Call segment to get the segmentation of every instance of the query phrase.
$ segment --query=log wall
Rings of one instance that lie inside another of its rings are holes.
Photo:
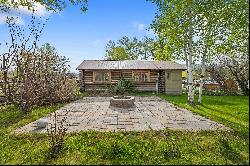
[[[123,77],[124,78],[130,80],[132,79],[132,71],[149,71],[150,73],[150,80],[146,82],[133,82],[135,86],[136,89],[140,91],[156,91],[156,81],[158,78],[158,71],[154,70],[110,70],[111,78],[110,82],[93,82],[93,71],[95,70],[85,70],[82,72],[80,71],[81,74],[80,75],[81,88],[85,90],[85,91],[96,90],[103,90],[107,89],[112,85],[116,84],[121,77],[122,75]]]

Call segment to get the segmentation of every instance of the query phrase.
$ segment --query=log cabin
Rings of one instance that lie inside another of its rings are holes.
[[[111,85],[116,84],[120,78],[128,79],[134,83],[136,90],[141,91],[148,91],[160,93],[173,94],[181,94],[182,90],[182,71],[186,70],[186,67],[183,65],[169,61],[158,61],[136,60],[110,61],[106,60],[84,60],[77,68],[79,71],[79,77],[80,87],[82,91],[103,90],[107,89]]]

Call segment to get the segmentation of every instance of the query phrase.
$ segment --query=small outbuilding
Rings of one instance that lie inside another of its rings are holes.
[[[169,61],[158,61],[136,60],[110,61],[106,60],[84,60],[77,68],[79,71],[79,79],[81,90],[85,91],[98,90],[105,90],[113,84],[116,84],[120,78],[128,79],[134,83],[136,90],[141,91],[152,91],[160,93],[173,94],[181,94],[182,88],[182,71],[186,70],[186,67],[183,65]]]

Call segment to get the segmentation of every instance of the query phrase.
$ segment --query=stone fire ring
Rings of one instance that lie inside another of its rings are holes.
[[[135,97],[131,96],[124,96],[122,97],[118,96],[113,96],[115,97],[111,97],[110,102],[110,106],[122,108],[130,108],[134,106],[135,105],[134,103],[135,101]]]

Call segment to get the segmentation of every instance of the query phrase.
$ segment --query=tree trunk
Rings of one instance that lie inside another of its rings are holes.
[[[194,91],[193,76],[193,66],[192,57],[192,53],[191,48],[192,50],[192,45],[189,45],[189,49],[188,62],[188,101],[190,105],[193,105],[194,103]]]
[[[5,55],[3,55],[3,63],[2,61],[3,65],[2,63],[3,77],[3,90],[2,88],[3,94],[6,96],[4,97],[10,99],[8,98],[9,96],[7,94],[7,90],[8,78],[7,74],[8,76],[8,74],[6,66],[6,62]]]
[[[204,82],[205,70],[205,55],[206,57],[205,53],[206,54],[205,52],[202,56],[201,67],[201,74],[200,79],[199,94],[198,103],[200,103],[201,105],[202,101],[202,94]]]
[[[184,49],[185,56],[185,60],[186,66],[188,70],[188,54],[186,50],[186,46]],[[185,88],[188,92],[188,75],[189,73],[187,69],[187,83],[186,81],[185,84]]]
[[[194,92],[193,75],[193,62],[192,58],[193,54],[192,49],[194,48],[192,47],[193,45],[192,30],[193,32],[192,22],[191,11],[189,8],[189,20],[190,18],[189,28],[188,37],[189,35],[188,50],[188,101],[190,105],[194,105]]]

